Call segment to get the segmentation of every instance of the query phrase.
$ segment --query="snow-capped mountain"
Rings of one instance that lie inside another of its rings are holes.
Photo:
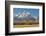
[[[18,14],[13,18],[16,20],[35,20],[35,18],[33,18],[31,14],[28,12],[24,12],[26,11],[23,12]]]
[[[29,13],[24,11],[23,13],[20,13],[15,16],[15,17],[22,18],[26,17],[31,14]]]

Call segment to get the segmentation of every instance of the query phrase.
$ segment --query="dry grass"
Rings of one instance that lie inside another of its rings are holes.
[[[30,27],[38,27],[40,25],[38,24],[35,24],[31,25],[14,25],[14,28],[19,28]]]

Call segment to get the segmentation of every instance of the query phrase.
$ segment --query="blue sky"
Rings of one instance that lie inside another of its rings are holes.
[[[25,9],[25,11],[30,13],[32,16],[37,17],[39,16],[39,9],[35,9],[27,8],[14,8],[13,11],[13,15],[14,13],[13,17],[14,16],[19,13],[23,12]]]

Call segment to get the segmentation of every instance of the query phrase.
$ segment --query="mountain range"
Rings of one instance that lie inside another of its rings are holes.
[[[24,12],[17,14],[14,18],[14,20],[35,20],[35,19],[29,12],[25,12],[24,10]]]

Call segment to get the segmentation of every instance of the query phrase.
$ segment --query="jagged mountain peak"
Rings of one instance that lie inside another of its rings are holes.
[[[34,16],[33,18],[32,16],[29,12],[25,12],[24,10],[24,12],[17,14],[15,17],[16,20],[35,20]]]
[[[16,17],[21,18],[27,17],[27,16],[31,14],[29,12],[25,12],[25,11],[21,13],[18,13],[16,16]]]

